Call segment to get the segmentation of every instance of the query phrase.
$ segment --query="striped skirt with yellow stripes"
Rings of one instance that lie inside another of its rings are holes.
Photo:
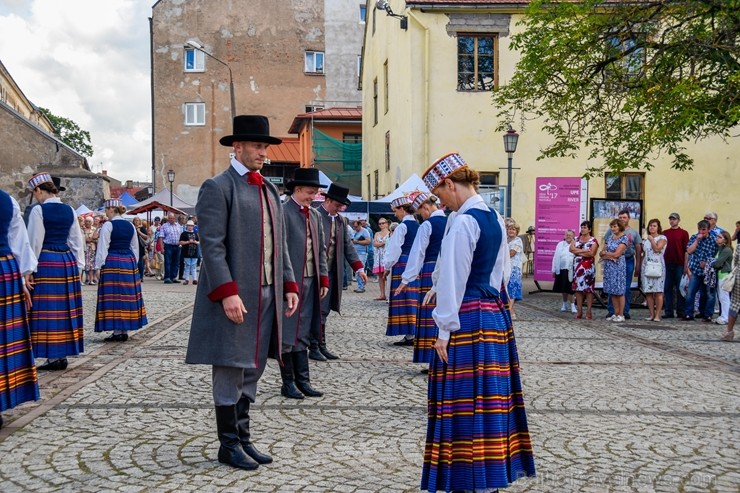
[[[101,270],[98,288],[97,307],[94,332],[113,331],[127,331],[140,329],[148,323],[141,291],[141,286],[135,258],[131,250],[117,250],[109,252],[104,265]]]
[[[428,424],[421,485],[421,489],[429,492],[462,490],[467,491],[484,491],[506,487],[520,477],[535,475],[532,443],[529,435],[520,379],[517,351],[510,317],[501,298],[483,299],[465,297],[460,308],[461,329],[451,334],[448,350],[448,365],[435,356],[430,367],[428,389]]]
[[[39,392],[36,369],[32,350],[30,332],[23,292],[21,277],[17,261],[13,255],[0,255],[0,411],[10,409],[24,402],[39,399]]]
[[[83,328],[83,310],[80,277],[76,259],[70,251],[57,251],[44,248],[39,255],[37,271],[34,275],[35,284],[32,294],[33,305],[30,312],[30,325],[34,356],[38,358],[63,358],[73,355],[77,355],[84,351]]]
[[[391,276],[389,304],[389,312],[386,332],[386,336],[390,336],[407,335],[411,336],[415,335],[418,306],[419,284],[418,279],[410,283],[403,292],[398,295],[394,295],[394,292],[401,283],[401,278],[406,266],[408,258],[408,254],[402,254],[396,264],[392,267]]]
[[[435,302],[425,305],[422,304],[424,297],[432,287],[432,274],[436,265],[436,257],[435,259],[426,261],[423,266],[420,275],[419,301],[416,326],[416,335],[414,341],[413,362],[430,364],[435,354],[433,346],[438,334],[438,330],[431,313],[436,306]]]

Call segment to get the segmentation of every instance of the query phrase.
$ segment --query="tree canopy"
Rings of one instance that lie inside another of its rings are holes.
[[[535,119],[554,140],[544,143],[539,159],[551,157],[574,157],[581,150],[599,164],[586,168],[586,177],[629,169],[651,169],[653,159],[662,154],[670,155],[672,168],[683,170],[691,169],[694,163],[686,151],[686,143],[715,135],[729,139],[740,118],[740,50],[738,46],[740,27],[740,0],[584,0],[579,2],[544,0],[532,0],[522,22],[525,31],[512,36],[512,47],[522,54],[510,83],[494,90],[494,103],[500,107],[501,129],[514,120],[526,129],[527,122]]]
[[[49,110],[45,108],[38,108],[51,122],[61,141],[76,151],[85,156],[89,157],[93,155],[93,150],[91,142],[91,137],[89,132],[80,128],[73,120],[55,115]]]

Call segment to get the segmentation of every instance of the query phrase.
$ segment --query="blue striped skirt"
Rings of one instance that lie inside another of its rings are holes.
[[[460,308],[461,329],[451,334],[448,350],[448,365],[435,356],[430,368],[428,388],[428,424],[421,485],[421,489],[431,492],[460,490],[475,491],[506,487],[520,477],[535,475],[532,445],[528,429],[520,379],[517,351],[511,320],[502,300],[465,297]]]
[[[129,250],[121,251],[110,251],[101,270],[98,288],[97,306],[94,332],[113,331],[127,331],[140,329],[148,323],[141,290],[141,286],[135,256]]]
[[[416,331],[416,322],[418,306],[419,280],[412,281],[401,294],[397,295],[393,294],[395,290],[401,283],[401,278],[407,264],[408,254],[403,254],[392,268],[391,275],[389,306],[389,312],[386,332],[386,336],[391,336],[406,335],[413,336]]]
[[[80,278],[77,263],[73,254],[69,251],[56,251],[42,248],[38,261],[37,271],[34,275],[35,286],[32,292],[33,305],[30,314],[30,325],[34,356],[38,358],[62,358],[72,355],[77,355],[84,351],[83,328],[83,311]]]
[[[19,267],[14,255],[0,255],[0,411],[10,409],[24,402],[40,399],[36,369],[32,352],[31,339]]]
[[[420,276],[419,301],[416,328],[416,335],[414,341],[413,362],[430,364],[436,352],[433,347],[438,335],[438,329],[432,316],[432,311],[436,307],[436,303],[431,303],[427,305],[421,305],[424,297],[432,287],[432,274],[436,265],[436,259],[425,262],[422,268]]]

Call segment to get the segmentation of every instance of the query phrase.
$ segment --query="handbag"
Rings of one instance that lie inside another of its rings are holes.
[[[648,260],[646,264],[645,273],[645,277],[656,278],[662,277],[663,273],[663,267],[661,262],[653,260]]]
[[[707,261],[704,268],[704,284],[709,288],[715,288],[717,285],[717,274],[716,270],[712,266],[712,262]]]
[[[733,270],[729,275],[724,278],[721,285],[721,289],[726,292],[732,292],[735,284],[736,278],[736,269]]]

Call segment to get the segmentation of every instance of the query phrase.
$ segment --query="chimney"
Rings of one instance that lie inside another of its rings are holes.
[[[102,175],[104,176],[108,176],[107,174],[107,170],[103,169],[101,172]]]
[[[126,183],[126,188],[128,189],[133,188],[133,181],[131,180],[127,180]]]

